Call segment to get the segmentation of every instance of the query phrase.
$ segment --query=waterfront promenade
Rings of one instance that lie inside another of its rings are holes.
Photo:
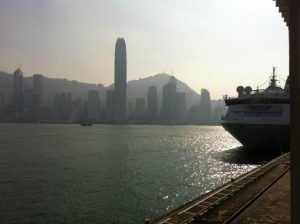
[[[209,224],[228,223],[290,223],[290,165],[289,154],[285,154],[258,168],[218,188],[213,191],[194,200],[167,214],[157,219],[150,221],[151,224],[167,224],[190,223],[205,223]]]

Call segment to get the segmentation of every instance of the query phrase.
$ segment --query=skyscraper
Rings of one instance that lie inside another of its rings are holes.
[[[124,38],[118,38],[116,42],[115,49],[114,73],[114,120],[118,122],[123,121],[125,121],[126,117],[127,99],[127,75],[126,46]]]
[[[155,86],[149,86],[148,90],[147,101],[147,116],[148,120],[152,121],[157,119],[158,107],[158,103],[157,90]]]
[[[177,81],[175,77],[173,76],[171,76],[169,82],[165,85],[163,87],[163,102],[161,114],[162,121],[166,123],[173,123],[175,122],[176,112],[176,97]]]
[[[15,116],[15,120],[20,120],[22,119],[23,111],[23,72],[22,72],[19,67],[14,73],[13,81],[14,93],[14,100]]]
[[[44,78],[42,75],[38,74],[34,74],[33,77],[33,100],[32,104],[33,108],[32,113],[33,111],[33,116],[34,120],[38,121],[42,119],[42,109],[44,102]]]
[[[211,113],[211,104],[210,93],[209,91],[205,89],[201,89],[200,103],[201,111],[201,122],[204,123],[210,123]]]

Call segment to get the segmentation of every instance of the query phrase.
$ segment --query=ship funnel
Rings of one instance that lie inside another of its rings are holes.
[[[246,89],[242,86],[238,86],[236,90],[237,91],[239,96],[241,96],[245,90]]]
[[[245,91],[247,95],[251,95],[250,94],[252,90],[253,89],[249,86],[247,86],[246,88],[245,86]]]

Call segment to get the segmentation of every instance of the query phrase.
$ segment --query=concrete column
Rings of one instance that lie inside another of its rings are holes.
[[[289,42],[290,60],[289,62],[290,76],[290,139],[291,165],[291,203],[292,209],[291,213],[292,217],[292,224],[300,224],[300,42],[300,0],[289,0]]]

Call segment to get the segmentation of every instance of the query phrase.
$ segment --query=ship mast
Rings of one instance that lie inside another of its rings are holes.
[[[270,86],[268,87],[272,87],[270,88],[275,87],[276,87],[276,83],[277,81],[275,73],[276,69],[276,67],[273,67],[273,71],[272,76],[270,80]]]

